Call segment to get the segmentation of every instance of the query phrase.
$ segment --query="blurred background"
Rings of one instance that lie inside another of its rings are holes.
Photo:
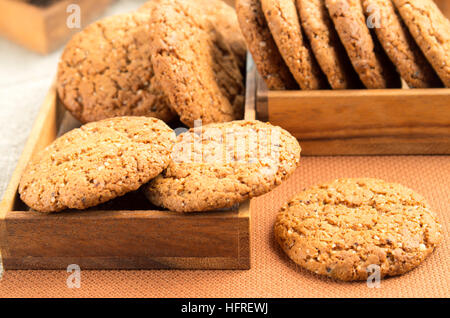
[[[102,17],[135,10],[141,6],[147,0],[0,0],[0,152],[0,198],[4,191],[28,136],[34,120],[40,108],[44,98],[56,74],[56,67],[64,45],[73,33],[78,31],[91,22]],[[450,0],[435,0],[448,17],[450,16]],[[72,6],[74,3],[80,8],[80,17],[79,22],[76,18],[69,21],[73,28],[67,28],[68,17],[78,9]],[[234,0],[223,0],[233,6]]]

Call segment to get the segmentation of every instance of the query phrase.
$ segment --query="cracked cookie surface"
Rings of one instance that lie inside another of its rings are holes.
[[[57,88],[60,100],[73,116],[83,123],[119,116],[146,116],[159,118],[167,122],[176,117],[170,108],[168,99],[163,93],[159,84],[155,78],[151,61],[149,35],[149,13],[141,12],[134,12],[114,16],[103,19],[90,25],[71,39],[65,48],[58,66],[57,81]]]
[[[85,209],[99,204],[137,189],[143,184],[155,177],[165,169],[169,163],[172,146],[175,142],[175,133],[163,121],[149,117],[117,117],[87,124],[68,132],[57,139],[50,145],[33,157],[26,168],[22,176],[19,187],[20,198],[32,209],[42,212],[56,212],[66,209]]]
[[[425,57],[415,42],[404,23],[402,21],[391,0],[363,0],[363,6],[366,17],[376,16],[379,24],[374,29],[378,39],[389,57],[397,69],[401,76],[406,82],[410,88],[420,88],[441,87],[442,83]]]
[[[434,2],[430,0],[393,0],[395,5],[412,35],[424,54],[439,76],[446,87],[450,87],[450,22],[442,13]]]
[[[314,90],[328,87],[328,84],[313,54],[307,39],[303,36],[298,14],[294,0],[261,0],[261,4],[268,26],[280,52],[286,64],[302,90]]]
[[[185,212],[209,211],[229,207],[248,199],[268,192],[292,174],[298,165],[301,149],[296,139],[280,127],[257,121],[235,121],[221,124],[212,124],[192,129],[185,133],[179,135],[172,154],[172,160],[167,169],[161,174],[144,187],[145,194],[153,204],[164,207],[172,211]]]
[[[264,80],[268,88],[275,90],[295,89],[299,87],[284,61],[279,51],[267,24],[261,5],[260,0],[236,0],[236,9],[240,27],[259,73]]]
[[[245,69],[246,53],[246,46],[245,41],[239,27],[235,10],[231,7],[221,0],[195,0],[193,8],[197,10],[197,15],[202,15],[213,23],[224,38],[224,41],[228,43],[236,58],[236,60],[241,69]],[[151,0],[142,6],[139,10],[145,10],[152,9],[156,3],[156,5],[161,3],[161,0]]]
[[[328,81],[333,89],[341,89],[358,88],[362,86],[356,73],[353,68],[345,50],[334,27],[325,5],[325,0],[296,0],[297,9],[299,13],[301,24],[311,44],[311,48],[322,70],[327,77]]]
[[[366,87],[370,89],[397,88],[401,86],[400,78],[396,72],[394,67],[389,59],[381,48],[375,37],[373,38],[367,25],[360,0],[325,0],[326,5],[340,39],[344,46],[355,70]]]
[[[310,188],[300,193],[281,208],[274,227],[274,233],[277,241],[289,257],[299,265],[317,274],[345,281],[364,280],[369,276],[367,270],[370,265],[378,265],[381,277],[399,275],[415,268],[427,257],[431,254],[442,238],[441,227],[422,196],[401,185],[376,179],[361,178],[359,179],[340,179]]]
[[[194,3],[184,0],[162,1],[153,11],[151,17],[151,34],[152,60],[156,75],[164,91],[169,98],[171,106],[180,116],[181,122],[192,128],[195,120],[201,119],[204,124],[229,121],[243,118],[244,93],[243,77],[233,51],[218,27],[206,16],[197,14],[198,10]]]

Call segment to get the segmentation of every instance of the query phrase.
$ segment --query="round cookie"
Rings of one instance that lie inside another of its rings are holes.
[[[317,274],[345,281],[367,280],[371,264],[379,266],[381,277],[399,275],[415,268],[430,254],[442,239],[441,227],[422,196],[401,185],[370,178],[339,179],[332,182],[312,187],[300,193],[281,208],[274,227],[274,233],[277,241],[290,258],[299,265]]]
[[[60,99],[65,107],[81,122],[85,123],[118,116],[146,116],[159,118],[167,122],[175,118],[175,114],[170,109],[168,101],[154,75],[151,60],[149,38],[149,14],[144,12],[135,12],[108,17],[90,25],[71,39],[65,48],[58,66],[57,81],[57,88]]]
[[[339,89],[360,88],[362,84],[353,68],[345,50],[334,28],[333,24],[326,8],[324,0],[296,0],[297,9],[299,13],[302,27],[309,40],[313,52],[322,70],[327,77],[328,81],[333,89]]]
[[[269,89],[274,90],[297,89],[298,85],[285,63],[277,47],[270,31],[267,25],[259,0],[236,0],[236,8],[239,24],[247,44],[248,49],[251,53],[257,69]]]
[[[430,0],[393,0],[395,5],[412,35],[426,57],[446,87],[450,87],[450,22],[442,13],[434,2]]]
[[[50,145],[40,152],[30,161],[23,174],[19,186],[20,198],[32,209],[43,212],[57,212],[68,208],[73,209],[83,209],[94,206],[137,189],[143,184],[155,177],[165,169],[170,161],[170,155],[175,139],[175,134],[163,121],[150,117],[117,117],[87,124],[77,129],[70,131],[57,139]]]
[[[372,37],[366,23],[362,7],[360,0],[325,0],[326,5],[333,22],[336,30],[345,48],[354,68],[364,85],[369,89],[392,88],[400,87],[400,79],[398,75],[395,71],[395,68],[380,47],[376,39]]]
[[[304,90],[313,90],[327,87],[327,83],[314,57],[307,41],[303,36],[294,0],[261,0],[262,8],[268,25],[272,35],[283,58],[300,87]]]
[[[391,0],[363,0],[363,6],[367,19],[373,17],[379,25],[374,24],[374,29],[378,39],[389,57],[397,69],[401,76],[406,82],[410,88],[420,88],[441,87],[442,83],[425,57],[417,45],[399,16]]]
[[[192,129],[185,133],[179,135],[172,154],[172,160],[167,169],[143,188],[146,195],[153,204],[164,207],[172,211],[185,212],[209,211],[228,207],[253,197],[261,195],[271,190],[294,172],[299,162],[301,149],[297,140],[282,128],[258,121],[243,121],[218,124],[212,124]]]
[[[229,45],[235,56],[238,64],[242,70],[245,68],[246,54],[246,46],[245,41],[239,27],[235,10],[231,7],[221,0],[196,0],[191,3],[198,9],[198,15],[203,15],[213,23],[224,38],[224,41]],[[154,8],[155,3],[157,5],[162,2],[159,0],[152,0],[143,5],[139,10],[146,10]]]
[[[169,98],[171,106],[179,115],[182,122],[192,128],[195,120],[202,120],[203,124],[235,120],[243,117],[244,92],[243,77],[232,50],[215,25],[204,15],[198,15],[198,8],[190,2],[185,0],[176,0],[172,1],[163,1],[152,11],[151,26],[151,36],[152,58],[155,74],[165,93]]]

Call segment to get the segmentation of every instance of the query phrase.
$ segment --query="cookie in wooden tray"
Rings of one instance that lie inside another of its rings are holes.
[[[199,8],[192,2],[184,0],[162,1],[152,12],[150,25],[152,61],[156,76],[164,92],[169,98],[171,107],[179,114],[181,122],[192,128],[195,120],[202,120],[203,124],[218,122],[224,122],[243,118],[244,94],[243,75],[230,45],[222,34],[220,28],[204,15],[198,15]]]
[[[172,211],[183,212],[193,212],[208,211],[230,207],[247,199],[264,194],[278,185],[294,172],[299,162],[301,149],[297,140],[282,128],[258,121],[243,121],[213,124],[194,128],[183,134],[179,134],[172,156],[172,160],[167,169],[161,174],[144,187],[145,194],[153,204],[164,207]]]
[[[66,209],[84,209],[97,205],[135,190],[162,172],[169,164],[172,147],[175,141],[175,133],[163,121],[149,117],[116,117],[87,124],[64,134],[30,160],[21,178],[19,186],[20,197],[28,206],[37,211],[44,212],[56,212]]]
[[[393,0],[395,5],[412,35],[424,54],[439,76],[446,87],[450,87],[450,21],[444,16],[435,3],[431,0]]]
[[[329,83],[333,89],[340,89],[359,88],[363,86],[351,63],[335,29],[325,5],[325,0],[296,0],[297,9],[301,20],[302,27],[310,42],[312,51],[322,70],[327,77]]]
[[[277,46],[286,64],[302,90],[308,90],[326,88],[328,84],[313,54],[307,38],[303,36],[298,14],[294,0],[261,0],[262,8],[268,25]]]
[[[419,88],[442,87],[441,81],[415,42],[394,6],[391,0],[362,0],[363,6],[367,18],[373,20],[373,29],[385,51],[397,69],[402,78],[404,79],[410,88]]]
[[[208,19],[213,23],[224,38],[224,41],[228,43],[236,58],[238,65],[243,69],[245,68],[246,56],[246,44],[238,23],[236,13],[234,9],[221,0],[196,0],[191,2],[190,0],[192,8],[197,10],[197,15],[201,15]],[[160,5],[164,0],[150,0],[142,6],[139,10],[152,10],[156,5]]]
[[[340,39],[345,48],[354,68],[365,86],[370,89],[393,88],[400,87],[400,78],[391,62],[382,49],[375,37],[373,38],[367,25],[360,0],[325,0],[326,5]]]
[[[371,272],[378,269],[380,277],[401,275],[415,268],[429,256],[440,242],[442,238],[441,226],[423,197],[412,190],[401,185],[376,179],[361,178],[359,179],[340,179],[320,185],[314,186],[298,194],[281,208],[274,227],[274,233],[277,241],[286,254],[297,264],[317,274],[345,281],[366,280]]]
[[[146,12],[133,12],[105,18],[92,24],[74,36],[65,47],[59,63],[56,83],[59,97],[66,109],[70,111],[74,117],[83,123],[119,116],[146,116],[159,118],[167,122],[175,118],[175,113],[170,109],[168,100],[155,77],[151,60],[149,34],[149,24],[150,14]]]
[[[236,0],[236,9],[240,26],[249,50],[252,55],[253,59],[260,74],[264,80],[268,88],[274,90],[295,89],[299,87],[284,61],[279,51],[268,26],[259,0]]]

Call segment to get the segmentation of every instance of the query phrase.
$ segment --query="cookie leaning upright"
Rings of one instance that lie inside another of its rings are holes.
[[[208,211],[229,207],[248,199],[268,192],[292,174],[295,170],[299,162],[301,149],[297,140],[282,128],[258,121],[236,121],[226,123],[212,124],[192,129],[185,133],[179,135],[172,154],[172,160],[167,169],[144,188],[147,197],[153,204],[164,207],[172,211],[183,212],[193,212]]]
[[[269,89],[275,90],[296,89],[298,86],[294,78],[285,63],[279,51],[266,22],[262,8],[259,0],[236,0],[236,9],[240,27],[247,43],[247,46],[252,56],[260,75],[261,75]]]
[[[446,87],[450,87],[450,22],[442,13],[434,2],[430,0],[393,0],[395,5],[412,35],[424,54],[435,70]]]
[[[372,16],[380,21],[375,21],[374,29],[378,39],[389,57],[397,69],[401,76],[406,82],[410,88],[424,88],[441,87],[442,83],[412,37],[407,28],[402,21],[391,0],[363,0],[363,5],[365,13],[368,18]]]
[[[70,131],[57,139],[51,144],[31,159],[22,176],[19,186],[20,197],[29,207],[42,212],[55,212],[67,209],[83,209],[94,206],[137,189],[143,184],[155,177],[165,169],[169,163],[172,147],[175,141],[175,133],[163,122],[155,118],[145,117],[117,117],[87,124],[78,129]]]
[[[391,88],[400,87],[400,79],[392,64],[371,34],[366,24],[365,18],[360,0],[324,0],[337,32],[345,48],[354,68],[365,86],[370,89]]]
[[[93,23],[72,38],[66,46],[59,62],[57,77],[57,88],[59,97],[63,104],[77,119],[83,123],[119,116],[143,116],[156,117],[168,122],[175,117],[169,106],[169,101],[162,92],[158,82],[155,78],[151,61],[149,37],[149,13],[141,12],[134,12],[109,17]]]
[[[297,9],[300,17],[302,27],[310,42],[313,53],[322,70],[327,77],[328,81],[333,89],[342,89],[357,88],[362,86],[357,75],[337,34],[325,5],[324,0],[296,0]]]
[[[275,224],[274,233],[277,241],[289,257],[299,265],[317,274],[346,281],[366,280],[370,272],[379,267],[381,277],[399,275],[415,268],[431,254],[442,238],[441,227],[422,196],[401,185],[376,179],[362,178],[358,179],[340,179],[310,188],[300,193],[282,207]]]
[[[323,88],[327,88],[327,82],[313,55],[307,39],[303,37],[298,15],[294,0],[261,0],[262,7],[267,23],[279,50],[283,58],[300,87],[304,90],[310,90]]]
[[[229,45],[235,56],[238,64],[242,69],[245,68],[246,54],[246,44],[238,23],[236,13],[234,9],[221,0],[195,0],[195,5],[193,9],[198,8],[198,15],[202,15],[217,27],[218,32],[224,37],[224,41]],[[139,10],[150,10],[154,8],[154,6],[160,4],[162,0],[151,0],[143,5]]]
[[[201,119],[203,124],[229,121],[242,118],[243,114],[244,93],[243,78],[232,49],[216,26],[204,15],[199,15],[195,2],[183,0],[175,0],[173,1],[162,1],[153,11],[151,15],[151,34],[152,60],[156,76],[161,85],[164,92],[169,98],[171,107],[178,113],[182,122],[193,128],[195,120]]]

